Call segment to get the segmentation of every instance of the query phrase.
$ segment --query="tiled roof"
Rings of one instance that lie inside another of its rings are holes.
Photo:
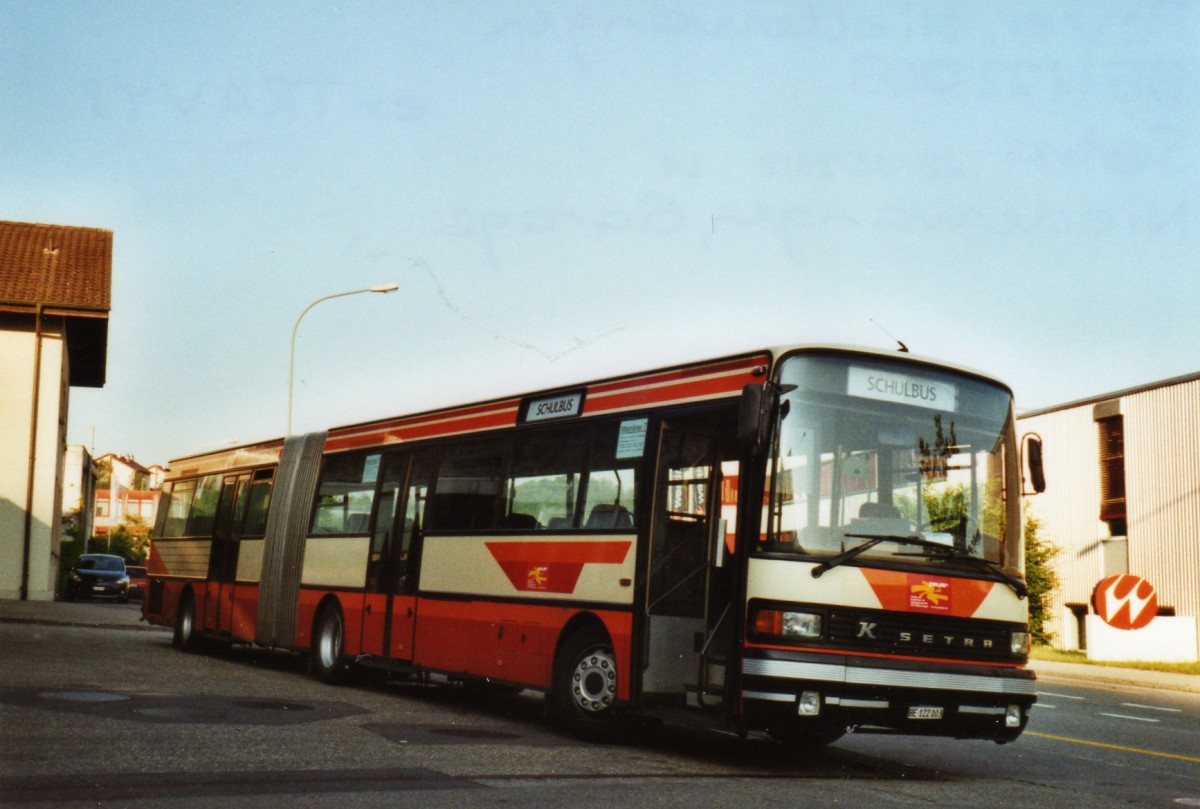
[[[103,229],[0,221],[0,303],[35,305],[39,303],[55,307],[107,312],[111,307],[112,231]]]
[[[0,312],[33,317],[40,311],[52,317],[61,317],[65,322],[71,386],[103,387],[106,376],[108,317],[111,307],[112,231],[103,229],[0,221]]]

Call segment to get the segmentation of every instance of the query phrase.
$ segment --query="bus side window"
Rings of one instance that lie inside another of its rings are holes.
[[[195,479],[168,482],[164,487],[165,515],[159,534],[162,537],[183,537],[186,528],[188,515],[190,510],[197,483]]]
[[[369,522],[378,476],[380,457],[379,452],[368,455],[359,454],[337,455],[326,458],[320,481],[316,504],[310,530],[310,534],[366,534],[369,529]]]
[[[275,469],[260,469],[254,473],[249,493],[249,501],[242,530],[242,536],[252,537],[263,536],[265,532],[271,497],[274,473]]]
[[[502,439],[489,438],[446,447],[439,470],[433,496],[430,503],[427,529],[435,531],[486,531],[498,528],[503,498],[503,473],[507,452],[507,442]]]
[[[585,530],[631,530],[637,527],[636,499],[639,473],[642,463],[641,457],[618,457],[619,426],[616,422],[600,426],[596,431],[588,468],[583,507]]]
[[[215,474],[202,477],[198,483],[188,516],[184,536],[206,537],[213,534],[220,493],[223,481],[223,474]]]
[[[507,497],[503,527],[512,530],[565,530],[579,527],[577,494],[585,473],[585,461],[589,429],[579,425],[527,432],[516,438],[511,467],[506,487]]]

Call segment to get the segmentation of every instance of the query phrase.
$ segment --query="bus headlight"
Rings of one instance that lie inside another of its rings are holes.
[[[823,622],[821,613],[775,609],[761,609],[755,614],[754,627],[756,634],[767,636],[780,636],[790,638],[818,638],[822,636]]]
[[[1010,645],[1010,650],[1013,655],[1028,656],[1031,650],[1031,635],[1027,632],[1015,632],[1011,634]]]

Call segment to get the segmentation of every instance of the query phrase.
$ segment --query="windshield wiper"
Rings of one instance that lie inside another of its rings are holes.
[[[1020,599],[1026,598],[1028,592],[1025,583],[1001,570],[998,563],[984,558],[974,556],[956,548],[947,557],[957,561],[967,561],[983,565],[987,572],[991,574],[988,578],[1008,585]]]
[[[1024,599],[1027,595],[1027,588],[1023,582],[999,569],[998,563],[972,555],[959,548],[926,539],[916,535],[846,534],[846,537],[868,540],[819,564],[812,569],[812,577],[819,578],[826,572],[851,560],[882,542],[913,545],[934,551],[934,555],[957,561],[966,561],[983,564],[990,575],[988,579],[1001,582],[1009,586],[1019,598]],[[931,554],[920,554],[927,557]]]

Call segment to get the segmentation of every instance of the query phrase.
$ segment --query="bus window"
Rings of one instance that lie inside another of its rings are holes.
[[[223,478],[221,474],[207,475],[200,479],[190,508],[185,531],[185,536],[212,536]]]
[[[503,500],[503,470],[506,453],[506,442],[498,439],[486,439],[447,447],[440,466],[429,516],[429,529],[440,531],[483,531],[496,529]]]
[[[636,497],[638,486],[638,473],[643,461],[639,452],[636,457],[625,457],[632,454],[623,446],[619,452],[619,424],[613,423],[601,427],[596,431],[595,440],[590,458],[584,505],[584,528],[589,530],[604,529],[632,530],[637,526]]]
[[[183,537],[186,529],[187,520],[196,486],[196,479],[176,481],[165,485],[167,501],[166,516],[160,533],[161,537]]]
[[[503,527],[507,529],[521,529],[562,530],[578,527],[577,495],[584,473],[588,431],[573,426],[568,428],[527,433],[517,440],[507,488],[507,502]]]
[[[244,524],[242,530],[242,535],[250,537],[264,536],[265,532],[270,502],[274,472],[273,468],[256,471],[249,492],[249,501]]]
[[[321,476],[316,506],[311,525],[310,534],[364,534],[368,532],[371,512],[379,471],[380,453],[366,455],[340,455],[327,457]]]

